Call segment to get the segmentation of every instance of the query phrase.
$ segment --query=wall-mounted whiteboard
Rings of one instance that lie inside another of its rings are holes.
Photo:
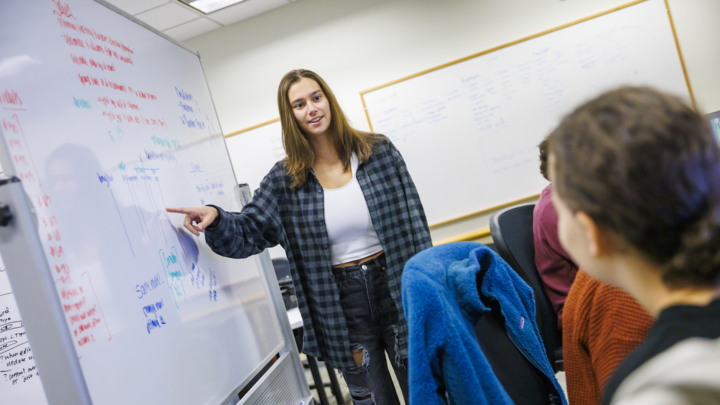
[[[253,193],[258,189],[261,181],[278,161],[283,160],[286,156],[282,140],[282,128],[279,118],[233,133],[226,136],[226,145],[239,183],[247,183]],[[283,248],[279,245],[266,250],[272,258],[287,257]]]
[[[98,3],[88,0],[5,0],[0,15],[0,124],[12,165],[38,213],[38,231],[93,404],[219,404],[273,355],[284,344],[278,318],[257,259],[233,260],[214,255],[205,243],[182,229],[183,216],[164,213],[165,207],[215,204],[231,211],[240,208],[234,196],[235,177],[198,56]]]
[[[260,183],[273,167],[275,163],[285,158],[286,154],[282,142],[282,129],[280,121],[276,119],[226,137],[226,143],[237,179],[241,183],[247,183],[253,192],[259,187]]]
[[[608,89],[623,85],[648,85],[681,96],[689,102],[691,98],[665,1],[647,0],[575,24],[489,51],[395,82],[362,92],[372,131],[387,135],[402,153],[417,187],[431,226],[538,194],[547,183],[540,174],[537,145],[559,122],[560,118],[582,102]]]

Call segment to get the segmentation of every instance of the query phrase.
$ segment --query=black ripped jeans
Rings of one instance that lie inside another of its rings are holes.
[[[385,254],[361,264],[342,268],[334,268],[333,272],[339,287],[342,306],[346,319],[353,352],[361,349],[363,356],[362,365],[353,371],[342,371],[348,386],[355,405],[398,405],[399,401],[387,366],[385,351],[389,356],[407,405],[408,399],[408,371],[397,355],[397,333],[398,311],[390,294],[386,277]]]

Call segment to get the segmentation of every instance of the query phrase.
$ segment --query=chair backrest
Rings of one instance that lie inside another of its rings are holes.
[[[508,263],[533,290],[536,303],[536,317],[540,333],[543,340],[548,358],[551,364],[555,366],[555,350],[562,346],[562,336],[557,324],[557,316],[545,292],[542,281],[535,265],[534,254],[535,254],[533,232],[533,211],[535,204],[524,204],[505,209],[493,215],[490,220],[490,226],[491,234],[499,255]]]
[[[546,404],[551,393],[550,385],[543,373],[534,366],[520,351],[510,339],[506,331],[504,318],[499,307],[490,303],[485,303],[492,309],[482,316],[474,326],[475,334],[481,349],[501,384],[512,400],[515,405],[538,404]],[[482,285],[479,279],[477,285]]]

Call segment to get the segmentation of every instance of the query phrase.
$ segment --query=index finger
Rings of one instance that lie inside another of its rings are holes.
[[[166,208],[166,211],[169,212],[174,213],[189,214],[195,211],[191,208],[178,207],[176,208]]]

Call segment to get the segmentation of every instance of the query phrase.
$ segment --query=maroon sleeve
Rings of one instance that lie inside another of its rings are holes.
[[[560,243],[557,229],[558,217],[550,199],[549,185],[543,192],[535,208],[533,219],[535,254],[535,261],[539,274],[543,281],[545,290],[558,316],[558,326],[562,329],[562,310],[568,293],[577,273],[577,267]]]

